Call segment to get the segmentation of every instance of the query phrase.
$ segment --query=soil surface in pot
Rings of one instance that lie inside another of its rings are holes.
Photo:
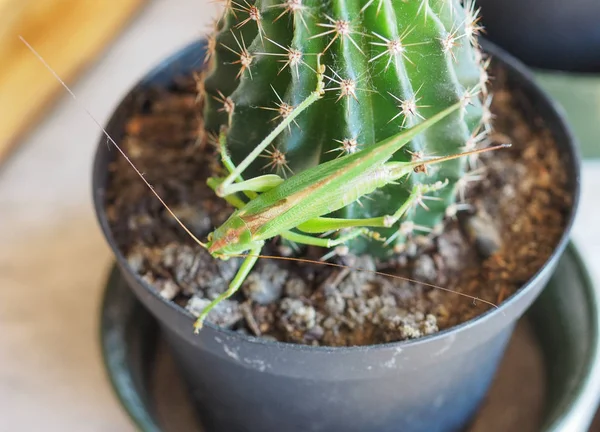
[[[376,262],[368,257],[337,257],[332,261],[366,269],[375,269],[437,285],[499,305],[531,278],[551,255],[563,232],[571,200],[567,187],[567,178],[552,136],[535,112],[519,94],[506,88],[502,70],[495,70],[493,111],[495,131],[490,137],[490,144],[512,142],[512,148],[485,154],[472,163],[474,169],[464,185],[465,204],[460,204],[458,215],[450,215],[441,234],[415,237],[402,254],[387,262]],[[207,320],[226,328],[271,339],[304,344],[337,346],[366,345],[416,338],[462,323],[488,310],[492,306],[456,294],[400,279],[320,265],[261,259],[239,293],[213,311]],[[125,136],[119,141],[133,162],[173,210],[198,237],[203,238],[228,217],[232,210],[205,185],[206,178],[221,169],[213,147],[202,137],[201,102],[197,100],[194,77],[181,77],[169,88],[155,88],[138,92],[130,100]],[[214,260],[183,231],[122,157],[116,156],[110,167],[111,174],[107,190],[106,210],[113,233],[131,268],[163,296],[196,314],[213,298],[224,290],[236,271],[241,259]],[[264,249],[264,254],[289,256],[294,251],[274,238]],[[303,248],[298,256],[317,260],[325,254],[324,249]]]

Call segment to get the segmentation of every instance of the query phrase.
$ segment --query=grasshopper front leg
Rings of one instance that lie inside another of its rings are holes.
[[[214,307],[218,305],[219,303],[235,294],[252,269],[259,257],[263,245],[259,245],[251,250],[244,260],[233,280],[230,283],[227,290],[221,294],[208,305],[202,311],[194,324],[194,333],[198,333],[202,328],[204,321]]]
[[[227,188],[227,194],[223,196],[224,198],[239,192],[256,192],[260,193],[268,191],[283,183],[284,179],[277,175],[273,174],[267,174],[243,181],[238,182],[231,185]],[[217,185],[217,187],[223,183],[225,179],[223,178],[210,178],[209,181],[213,185]]]
[[[227,137],[225,128],[221,128],[221,131],[217,139],[217,146],[223,165],[226,169],[230,176],[236,170],[236,166],[231,159],[227,151],[226,144]],[[207,183],[216,193],[216,188],[222,183],[224,179],[220,179],[218,182],[211,178],[209,178]],[[243,190],[244,194],[250,199],[256,198],[256,193],[251,191],[247,191]],[[244,181],[244,180],[240,173],[234,180],[236,183],[240,183]],[[225,196],[224,198],[229,202],[229,201]],[[232,196],[232,193],[228,194]]]
[[[280,133],[284,131],[298,115],[316,101],[321,98],[321,95],[315,91],[299,105],[284,119],[277,126],[249,155],[238,165],[235,168],[224,180],[221,185],[217,188],[216,192],[217,196],[222,197],[231,193],[231,188],[232,184],[248,167],[255,160],[261,155]]]
[[[244,207],[246,203],[236,195],[232,194],[233,195],[228,195],[222,198],[228,203],[234,207],[240,209]],[[223,179],[215,178],[209,178],[206,183],[214,192],[217,188],[221,183]]]
[[[238,192],[243,192],[247,196],[251,194],[256,194],[256,192],[265,192],[282,183],[284,180],[280,177],[276,175],[266,175],[245,181],[241,181],[230,186],[229,194],[228,194],[223,197],[229,204],[238,209],[240,209],[244,207],[246,203],[235,194]],[[207,185],[215,192],[219,186],[223,182],[224,178],[209,178],[207,181]]]
[[[320,53],[317,57],[317,84],[316,89],[289,113],[261,142],[239,165],[235,167],[216,190],[217,196],[222,197],[231,193],[229,188],[236,179],[240,178],[241,174],[249,167],[251,163],[259,157],[275,139],[275,138],[290,126],[300,114],[315,102],[323,97],[324,93],[324,80],[325,66],[320,63]],[[232,168],[234,165],[230,160]]]

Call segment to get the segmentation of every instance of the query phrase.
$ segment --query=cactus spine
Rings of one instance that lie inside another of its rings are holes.
[[[472,149],[485,137],[490,117],[484,102],[488,98],[486,65],[476,41],[480,30],[478,12],[470,1],[463,4],[454,0],[226,0],[224,16],[215,24],[215,32],[209,36],[206,57],[208,65],[203,81],[205,128],[213,133],[226,126],[227,147],[234,162],[238,163],[298,104],[315,89],[317,54],[322,53],[321,62],[327,65],[326,96],[301,115],[264,155],[264,159],[253,164],[245,177],[275,172],[283,176],[289,176],[315,165],[380,141],[437,113],[458,101],[463,102],[463,110],[436,125],[410,143],[406,151],[395,155],[396,161],[447,155]],[[411,211],[399,226],[380,230],[381,236],[394,239],[387,244],[369,239],[357,239],[349,246],[353,253],[369,252],[380,257],[402,249],[407,239],[437,229],[445,217],[454,215],[467,178],[468,160],[448,161],[426,172],[416,173],[403,183],[390,185],[340,211],[336,216],[349,218],[374,217],[393,212],[407,197],[415,184],[448,180],[449,185]]]

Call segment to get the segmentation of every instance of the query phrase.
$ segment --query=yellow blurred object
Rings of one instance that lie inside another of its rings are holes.
[[[147,0],[0,0],[0,162],[6,157],[18,138],[34,123],[61,86],[52,75],[47,72],[36,58],[19,39],[20,35],[39,52],[65,81],[73,79],[77,73],[97,56],[141,7]]]

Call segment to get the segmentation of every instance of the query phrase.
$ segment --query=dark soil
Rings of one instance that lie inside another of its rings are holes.
[[[393,262],[377,263],[368,257],[346,257],[338,262],[365,269],[376,269],[434,284],[499,305],[531,278],[548,259],[563,232],[571,201],[567,188],[567,178],[554,142],[533,109],[504,88],[501,71],[497,70],[492,111],[496,117],[492,143],[512,142],[512,148],[482,155],[478,163],[484,170],[482,180],[470,183],[466,195],[467,208],[448,220],[444,232],[435,238],[418,238]],[[402,280],[339,268],[262,259],[247,279],[240,293],[214,310],[208,320],[222,326],[262,337],[297,343],[334,346],[375,344],[420,337],[466,321],[484,312],[492,306],[453,293]],[[218,159],[202,137],[198,104],[193,77],[184,77],[170,89],[155,89],[138,94],[131,102],[131,113],[121,145],[149,182],[198,237],[203,238],[232,212],[205,184],[206,177],[219,170]],[[124,252],[132,268],[164,297],[197,314],[213,298],[224,290],[236,271],[239,260],[222,261],[213,259],[181,229],[123,158],[117,157],[110,167],[112,174],[107,193],[107,214],[119,246]],[[274,238],[263,253],[287,256],[292,252]],[[318,259],[326,252],[317,248],[303,249],[302,257]]]

